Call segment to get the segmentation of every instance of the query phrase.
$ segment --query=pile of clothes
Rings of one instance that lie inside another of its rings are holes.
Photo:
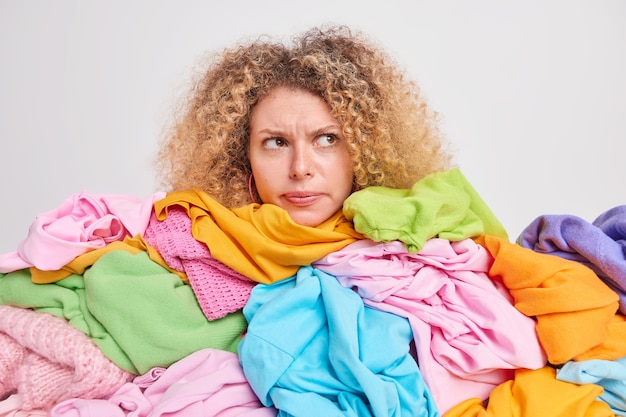
[[[429,175],[409,189],[369,187],[352,194],[344,203],[343,210],[315,228],[298,225],[278,206],[253,204],[229,210],[199,189],[156,194],[143,199],[122,195],[73,194],[54,210],[39,214],[14,252],[0,255],[0,416],[142,416],[422,416],[426,417],[531,416],[557,417],[626,415],[626,205],[609,209],[591,223],[573,215],[544,215],[532,222],[514,242],[458,168]]]

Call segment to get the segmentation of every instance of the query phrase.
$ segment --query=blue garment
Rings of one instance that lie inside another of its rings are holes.
[[[260,284],[255,287],[243,312],[249,323],[248,331],[239,345],[240,361],[249,383],[264,405],[274,405],[279,411],[278,416],[320,417],[347,416],[395,416],[439,417],[439,413],[422,377],[416,362],[409,352],[409,346],[413,336],[408,321],[400,316],[366,307],[358,294],[340,285],[336,278],[318,269],[309,266],[300,268],[294,277],[272,284]]]
[[[604,391],[597,399],[606,402],[617,416],[626,416],[626,357],[614,361],[595,359],[577,362],[571,361],[564,364],[563,367],[557,370],[557,379],[578,384],[595,384],[603,387]]]

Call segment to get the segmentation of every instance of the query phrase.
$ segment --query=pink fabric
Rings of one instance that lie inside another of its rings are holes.
[[[47,417],[50,415],[47,411],[39,409],[35,410],[22,410],[22,401],[20,395],[14,394],[8,397],[0,402],[0,417]]]
[[[70,196],[56,209],[39,214],[31,225],[26,238],[18,244],[17,251],[0,254],[0,273],[7,273],[33,266],[43,270],[59,270],[79,255],[91,250],[101,248],[113,241],[122,240],[127,236],[132,236],[145,231],[154,202],[163,198],[166,194],[158,191],[143,201],[134,197],[122,195],[99,195],[82,192]]]
[[[206,244],[198,241],[193,236],[191,231],[192,221],[182,207],[169,207],[167,219],[159,221],[153,212],[143,237],[149,245],[157,249],[169,267],[185,273],[203,312],[209,320],[215,320],[242,308],[249,298],[252,289],[256,283],[248,278],[213,258]]]
[[[276,409],[262,405],[250,387],[244,375],[236,355],[230,352],[213,349],[203,349],[193,353],[173,364],[164,371],[152,374],[148,377],[142,376],[122,386],[106,400],[71,399],[58,404],[51,411],[51,417],[89,417],[96,416],[119,417],[129,416],[136,417],[202,417],[206,416],[219,417],[275,417],[277,413]],[[144,389],[136,381],[141,381],[142,386],[156,377],[155,381]]]
[[[492,261],[487,251],[471,239],[455,242],[436,238],[428,240],[418,254],[409,254],[402,242],[376,243],[370,240],[358,241],[314,263],[314,266],[334,276],[346,287],[355,289],[369,306],[408,318],[413,330],[420,370],[439,408],[442,413],[466,398],[477,397],[485,400],[496,385],[513,378],[515,368],[542,368],[547,360],[535,333],[535,322],[515,309],[505,287],[487,276],[487,272]]]
[[[72,326],[65,320],[47,313],[41,313],[22,308],[3,305],[0,308],[0,397],[15,393],[19,394],[22,410],[45,409],[50,408],[59,401],[74,397],[97,398],[106,396],[134,377],[111,362],[87,336]]]

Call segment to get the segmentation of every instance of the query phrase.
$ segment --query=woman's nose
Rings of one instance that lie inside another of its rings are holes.
[[[294,179],[299,179],[313,176],[314,172],[314,159],[313,150],[302,147],[294,146],[292,156],[292,161],[290,171],[290,177]]]

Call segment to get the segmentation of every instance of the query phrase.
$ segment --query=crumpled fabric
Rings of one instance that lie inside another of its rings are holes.
[[[20,394],[13,394],[0,401],[0,417],[49,417],[49,412],[42,409],[24,410],[21,408],[22,400]]]
[[[169,267],[185,273],[201,308],[205,315],[210,320],[218,319],[243,308],[249,297],[252,289],[256,283],[217,260],[213,258],[206,244],[195,239],[192,234],[192,222],[187,213],[180,207],[174,206],[169,208],[167,217],[162,220],[158,220],[153,212],[144,235],[145,241],[157,250]]]
[[[0,398],[12,393],[18,393],[21,410],[48,409],[58,402],[74,396],[81,396],[87,398],[98,398],[108,395],[135,376],[121,369],[108,359],[90,339],[63,319],[46,313],[40,313],[24,308],[9,306],[0,306]]]
[[[271,407],[264,407],[250,388],[241,369],[237,356],[233,353],[220,350],[207,348],[195,352],[166,368],[155,368],[125,384],[107,398],[90,400],[78,398],[70,399],[57,404],[51,411],[51,417],[91,417],[95,416],[118,417],[234,417],[276,417],[276,410]]]
[[[537,370],[517,369],[515,375],[515,379],[501,384],[493,390],[486,405],[479,399],[469,399],[459,404],[442,416],[445,417],[589,417],[614,417],[614,414],[608,405],[602,401],[596,400],[602,391],[602,387],[592,384],[579,385],[557,380],[555,376],[555,370],[549,366]]]
[[[171,207],[183,208],[192,221],[192,233],[194,238],[207,245],[213,257],[239,273],[254,281],[268,284],[293,276],[300,266],[308,266],[315,260],[361,238],[360,234],[354,230],[352,223],[346,219],[340,210],[316,227],[303,226],[293,221],[285,209],[272,204],[250,204],[232,209],[227,208],[205,192],[198,190],[185,190],[170,193],[163,199],[155,203],[155,213],[158,220],[165,220]]]
[[[513,297],[515,307],[527,316],[536,318],[536,328],[539,339],[548,357],[548,361],[553,364],[562,364],[607,341],[610,337],[609,328],[615,317],[618,307],[618,295],[613,291],[590,269],[574,261],[540,253],[494,236],[485,235],[475,240],[487,249],[494,259],[489,271],[491,277],[501,279]]]
[[[260,284],[254,288],[244,313],[249,323],[248,331],[239,345],[239,357],[245,374],[251,386],[263,404],[277,408],[281,417],[294,416],[304,417],[387,416],[438,417],[439,413],[414,359],[409,352],[412,333],[407,319],[364,306],[363,301],[358,294],[340,285],[336,278],[318,269],[303,266],[294,277],[270,285]]]
[[[58,270],[81,254],[94,249],[101,248],[114,241],[122,241],[125,237],[144,232],[155,202],[165,197],[165,192],[157,192],[142,200],[132,196],[112,194],[94,194],[82,192],[70,196],[57,208],[37,215],[30,227],[26,238],[18,243],[17,251],[0,254],[0,273],[7,273],[33,266],[42,270]]]
[[[626,204],[609,209],[591,223],[579,217],[571,215],[547,215],[539,216],[524,229],[517,240],[520,245],[538,252],[557,256],[579,262],[589,267],[612,289],[620,296],[620,311],[626,314]]]
[[[335,276],[344,287],[353,289],[362,297],[367,306],[408,318],[413,331],[419,368],[441,412],[463,400],[473,397],[486,399],[495,386],[513,377],[513,370],[517,368],[542,368],[546,362],[546,356],[537,338],[534,320],[515,309],[507,289],[500,283],[492,281],[487,274],[492,260],[487,250],[470,239],[454,242],[443,239],[434,238],[426,241],[420,253],[410,254],[401,242],[378,243],[368,240],[358,241],[314,263],[313,266]]]
[[[622,416],[626,416],[626,357],[613,361],[596,359],[576,362],[572,361],[565,363],[561,368],[557,369],[556,377],[560,380],[580,384],[595,384],[603,387],[604,391],[598,398],[608,404],[616,415]]]
[[[508,234],[498,219],[458,168],[454,168],[447,171],[433,173],[416,182],[410,189],[396,189],[379,186],[371,186],[350,195],[343,204],[343,211],[347,218],[353,221],[355,230],[366,237],[378,242],[403,241],[410,253],[417,253],[428,239],[439,238],[456,241],[487,234],[508,239]]]

